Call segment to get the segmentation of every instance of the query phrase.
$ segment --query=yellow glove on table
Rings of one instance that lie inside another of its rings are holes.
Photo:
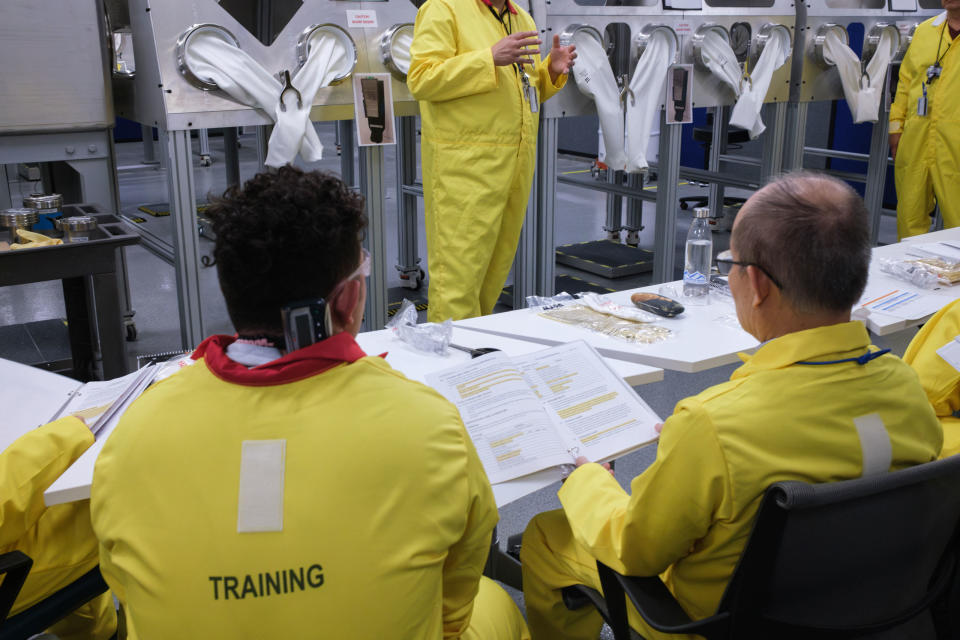
[[[17,229],[17,235],[23,242],[11,244],[10,248],[15,250],[40,247],[45,246],[51,246],[63,244],[63,240],[56,238],[51,238],[41,234],[21,229]]]

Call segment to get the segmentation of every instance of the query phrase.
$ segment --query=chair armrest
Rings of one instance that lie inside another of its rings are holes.
[[[658,577],[623,576],[598,561],[598,569],[612,618],[616,619],[620,615],[618,611],[620,602],[624,602],[622,598],[611,598],[611,593],[618,591],[625,593],[642,618],[654,629],[662,632],[676,634],[698,634],[710,639],[727,637],[728,622],[729,614],[723,613],[693,621],[676,600],[672,594]],[[626,612],[624,606],[623,619],[626,624]]]

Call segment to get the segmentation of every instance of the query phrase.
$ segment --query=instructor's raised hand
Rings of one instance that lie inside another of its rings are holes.
[[[539,39],[537,31],[526,31],[512,34],[503,38],[491,47],[495,66],[505,66],[517,63],[521,65],[533,64],[532,56],[539,53],[539,45],[543,42]]]

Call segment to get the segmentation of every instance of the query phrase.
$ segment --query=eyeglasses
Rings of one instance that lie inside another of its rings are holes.
[[[371,255],[366,248],[361,248],[362,259],[360,265],[344,280],[348,280],[360,275],[364,277],[369,277],[371,272]]]
[[[371,272],[371,255],[366,248],[361,248],[362,259],[360,265],[350,274],[338,283],[326,297],[327,300],[332,300],[340,292],[347,282],[358,276],[369,277]]]
[[[716,258],[717,268],[721,275],[729,275],[733,265],[743,266],[741,267],[753,266],[759,269],[765,275],[780,289],[783,290],[783,287],[777,279],[767,270],[762,266],[753,262],[748,262],[736,261],[732,259],[732,254],[729,250],[719,253]]]

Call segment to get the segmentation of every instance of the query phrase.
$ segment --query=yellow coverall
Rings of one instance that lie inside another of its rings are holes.
[[[913,38],[901,64],[896,96],[890,110],[889,123],[891,134],[902,133],[895,159],[895,180],[897,196],[898,238],[926,233],[930,226],[929,214],[937,201],[946,227],[960,226],[960,90],[960,55],[953,43],[944,13],[921,23],[916,29]],[[927,85],[928,116],[919,116],[917,112],[928,68],[936,63],[939,44],[942,70],[939,78]]]
[[[724,382],[679,402],[673,415],[664,423],[655,462],[632,482],[630,495],[598,464],[585,464],[572,473],[558,494],[564,510],[542,513],[529,522],[522,543],[523,583],[529,628],[534,639],[596,638],[602,620],[592,607],[570,612],[562,604],[559,588],[580,582],[599,588],[595,558],[628,575],[659,576],[694,620],[714,613],[748,537],[763,491],[772,483],[785,480],[824,482],[860,477],[864,455],[854,418],[877,413],[891,444],[890,470],[935,460],[942,445],[942,431],[913,371],[898,358],[887,354],[862,365],[852,362],[816,366],[795,364],[799,361],[829,361],[862,355],[869,347],[869,337],[861,322],[852,322],[792,333],[766,343]],[[644,624],[631,606],[630,625],[648,640],[666,637]]]
[[[84,575],[98,565],[98,551],[90,521],[89,500],[74,502],[46,508],[42,494],[94,441],[94,436],[82,421],[71,415],[31,431],[20,437],[0,454],[0,554],[17,549],[33,559],[33,565],[9,615],[14,615],[46,598]],[[107,591],[48,630],[63,640],[108,639],[116,629],[116,615],[111,594]]]
[[[953,302],[942,309],[927,322],[910,343],[904,355],[904,361],[911,365],[917,373],[928,398],[941,422],[944,432],[944,441],[941,457],[946,457],[960,453],[960,418],[955,417],[955,412],[960,410],[960,372],[937,354],[937,350],[954,340],[960,333],[960,300]]]
[[[355,355],[332,368],[286,377],[286,369],[269,372],[270,364],[248,370],[255,377],[242,383],[225,372],[223,351],[209,346],[200,361],[153,385],[126,412],[96,462],[90,503],[104,577],[124,607],[129,638],[529,638],[521,613],[501,587],[481,576],[498,516],[489,482],[455,407],[430,388],[405,378],[378,357],[366,357],[348,333],[342,333],[297,352],[330,353],[337,344]],[[239,491],[243,442],[284,440],[281,530],[239,533]]]
[[[424,189],[429,278],[428,320],[461,319],[491,313],[512,265],[526,211],[535,165],[539,113],[531,113],[516,66],[494,66],[491,47],[508,33],[538,30],[530,15],[509,1],[504,27],[482,0],[428,0],[417,12],[407,84],[420,105],[422,122],[421,158]],[[549,60],[534,54],[534,68],[524,67],[543,102],[566,84],[565,73],[552,84],[548,70]]]

